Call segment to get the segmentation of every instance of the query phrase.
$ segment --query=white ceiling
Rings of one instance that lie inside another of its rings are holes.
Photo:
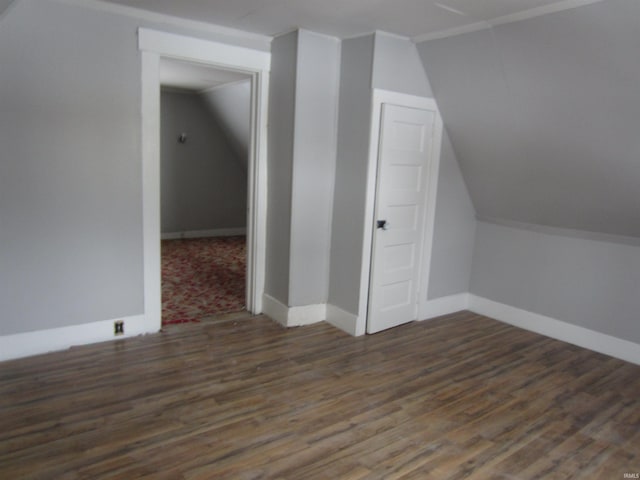
[[[346,38],[381,30],[412,38],[427,38],[446,31],[477,29],[481,26],[506,21],[524,16],[531,16],[594,2],[601,0],[377,0],[182,0],[178,2],[174,0],[104,0],[111,3],[124,5],[158,13],[200,21],[271,36],[301,28]]]
[[[200,92],[207,89],[231,83],[250,78],[248,74],[238,73],[227,70],[221,70],[205,65],[200,65],[196,63],[180,61],[175,59],[163,58],[160,64],[160,82],[163,87]]]

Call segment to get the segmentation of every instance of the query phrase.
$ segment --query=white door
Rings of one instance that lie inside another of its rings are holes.
[[[372,259],[368,307],[367,332],[373,333],[417,319],[419,282],[421,270],[424,227],[435,112],[387,104],[383,104],[382,111],[378,164]]]

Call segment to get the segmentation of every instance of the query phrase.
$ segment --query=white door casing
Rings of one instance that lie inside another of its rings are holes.
[[[253,313],[261,313],[265,278],[266,232],[267,114],[268,87],[271,55],[266,52],[147,29],[141,27],[138,32],[139,48],[142,54],[142,121],[143,195],[144,301],[144,317],[161,328],[160,247],[160,184],[159,159],[160,93],[159,64],[161,58],[168,57],[250,74],[252,79],[251,110],[251,140],[249,152],[248,178],[247,267],[247,309]]]
[[[423,238],[431,159],[435,118],[435,112],[426,110],[388,104],[383,104],[381,114],[376,194],[372,253],[367,332],[372,333],[417,319],[423,247]]]

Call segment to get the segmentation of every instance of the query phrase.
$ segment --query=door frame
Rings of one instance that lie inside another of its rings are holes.
[[[161,58],[173,58],[217,68],[246,73],[251,76],[251,128],[248,168],[247,261],[246,306],[249,312],[256,314],[261,313],[266,270],[267,132],[268,90],[271,54],[267,52],[148,29],[141,27],[138,31],[138,47],[141,52],[142,153],[144,303],[144,314],[147,322],[161,328],[160,175],[160,87],[159,68]]]
[[[429,283],[429,277],[432,253],[433,237],[440,156],[443,131],[443,122],[434,98],[422,97],[380,89],[373,89],[372,94],[370,137],[366,184],[366,196],[363,235],[360,287],[360,292],[356,330],[356,335],[363,335],[367,330],[371,266],[374,236],[375,208],[377,185],[377,177],[382,115],[382,104],[389,104],[431,111],[435,113],[433,132],[433,138],[431,154],[432,158],[428,174],[428,182],[427,203],[424,214],[425,218],[422,236],[423,242],[421,262],[422,266],[418,281],[418,313],[422,303],[426,303]]]

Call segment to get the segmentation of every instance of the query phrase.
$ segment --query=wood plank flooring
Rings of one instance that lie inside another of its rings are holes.
[[[353,338],[324,323],[286,330],[263,316],[212,323],[171,326],[163,333],[74,349],[0,364],[0,479],[446,479],[623,479],[625,473],[640,473],[640,367],[518,329],[466,311],[426,322],[416,322],[367,337]]]

